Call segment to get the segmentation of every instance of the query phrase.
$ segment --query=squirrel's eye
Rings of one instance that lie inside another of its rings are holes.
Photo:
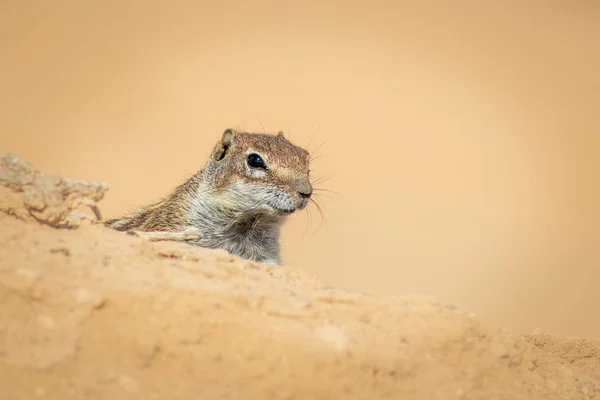
[[[248,155],[247,160],[249,166],[253,168],[259,168],[266,169],[266,165],[264,161],[261,156],[257,155],[259,154],[252,154]]]

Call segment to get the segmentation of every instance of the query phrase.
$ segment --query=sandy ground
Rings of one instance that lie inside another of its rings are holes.
[[[381,298],[324,285],[297,269],[266,267],[234,258],[221,251],[198,249],[184,244],[150,243],[98,226],[84,226],[74,230],[61,230],[4,216],[0,220],[0,362],[0,398],[5,399],[199,399],[434,399],[595,399],[600,392],[600,344],[577,340],[565,340],[540,334],[525,338],[482,324],[475,315],[427,298],[410,297]]]
[[[265,266],[231,256],[223,251],[197,248],[181,243],[153,243],[82,220],[78,205],[95,206],[102,198],[105,185],[46,175],[16,157],[4,157],[0,171],[0,393],[1,399],[126,399],[371,399],[382,398],[423,399],[595,399],[600,392],[600,343],[574,339],[564,340],[538,332],[525,337],[481,323],[477,316],[431,298],[408,296],[384,298],[330,286],[294,268]]]

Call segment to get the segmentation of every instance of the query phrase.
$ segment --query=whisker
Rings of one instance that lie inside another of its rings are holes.
[[[307,218],[306,221],[306,225],[303,236],[302,237],[302,242],[304,242],[304,240],[308,231],[312,218],[310,207],[307,207],[306,210],[306,214]]]
[[[318,185],[325,182],[329,180],[333,177],[333,174],[329,174],[320,177],[311,182],[312,185]]]
[[[310,155],[309,162],[311,162],[311,163],[318,159],[327,156],[324,154],[320,154],[322,155],[317,155],[313,157],[314,156]]]
[[[315,194],[316,199],[318,199],[321,203],[322,209],[323,207],[324,215],[327,215],[327,209],[326,204],[320,196],[322,195],[318,193]]]
[[[317,132],[319,131],[320,127],[321,126],[317,126],[316,130],[315,130],[310,139],[308,144],[307,148],[310,154],[310,146]]]
[[[329,189],[319,188],[313,188],[313,192],[326,192],[338,195],[339,196],[345,198],[345,196],[341,194],[340,193]]]
[[[327,144],[327,141],[325,141],[323,142],[316,147],[311,153],[312,154],[316,153],[320,148],[326,144]]]
[[[327,223],[326,218],[322,209],[318,202],[312,198],[311,199],[311,203],[314,204],[317,209],[318,210],[321,217],[321,223],[315,232],[316,234],[323,224],[327,225]]]

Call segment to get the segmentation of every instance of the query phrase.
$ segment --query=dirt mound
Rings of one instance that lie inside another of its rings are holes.
[[[523,337],[483,325],[476,316],[429,298],[412,297],[380,298],[327,286],[297,270],[260,265],[233,257],[224,252],[193,247],[178,243],[153,243],[96,225],[84,225],[76,229],[58,229],[35,222],[19,220],[3,213],[0,222],[0,399],[48,398],[131,399],[367,399],[390,398],[414,399],[449,398],[490,399],[596,399],[600,390],[597,342],[556,339],[540,334]]]

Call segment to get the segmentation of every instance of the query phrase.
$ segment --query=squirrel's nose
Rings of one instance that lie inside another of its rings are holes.
[[[312,186],[308,180],[306,179],[298,179],[295,183],[295,188],[301,197],[307,199],[311,197],[313,190]]]

